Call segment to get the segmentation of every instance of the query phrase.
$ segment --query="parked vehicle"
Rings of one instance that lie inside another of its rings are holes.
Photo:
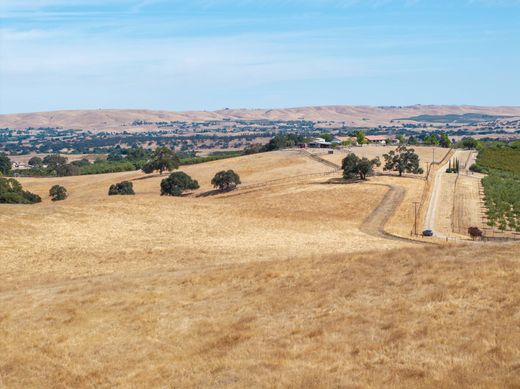
[[[422,231],[422,236],[427,237],[432,237],[433,235],[433,231],[429,229]]]

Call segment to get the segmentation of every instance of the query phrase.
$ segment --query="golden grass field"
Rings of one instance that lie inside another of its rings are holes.
[[[367,182],[344,185],[327,183],[336,175],[318,175],[330,171],[330,167],[293,152],[283,151],[211,162],[182,168],[201,183],[201,190],[181,198],[159,197],[160,177],[133,172],[93,176],[20,180],[26,188],[43,196],[55,182],[68,187],[71,198],[56,204],[47,199],[35,206],[0,206],[1,267],[0,300],[0,388],[181,387],[518,387],[520,383],[520,293],[516,292],[520,277],[518,244],[431,245],[370,232],[365,222],[393,188],[401,188],[402,202],[392,204],[384,230],[407,237],[414,220],[410,201],[421,195],[425,181],[411,178],[373,177]],[[199,196],[211,190],[210,181],[216,170],[235,168],[244,183],[238,191],[212,196]],[[108,185],[125,179],[133,181],[137,196],[107,197]]]

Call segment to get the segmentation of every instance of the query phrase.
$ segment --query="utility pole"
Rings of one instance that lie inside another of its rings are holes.
[[[420,202],[413,202],[414,206],[414,232],[416,237],[417,235],[417,227],[418,209],[418,204],[419,206]]]

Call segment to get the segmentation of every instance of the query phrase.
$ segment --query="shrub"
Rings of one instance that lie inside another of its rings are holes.
[[[185,190],[194,190],[199,188],[199,185],[197,181],[192,179],[190,176],[183,172],[176,172],[171,174],[168,178],[162,180],[161,185],[161,195],[172,196],[181,196]]]
[[[235,189],[237,185],[241,183],[239,175],[232,170],[226,171],[221,171],[216,174],[210,183],[216,188],[218,188],[222,191]]]
[[[21,184],[14,179],[9,179],[0,177],[0,203],[7,204],[32,204],[41,202],[41,197],[28,191],[24,191]]]
[[[68,196],[68,194],[66,188],[62,186],[59,185],[55,185],[50,189],[49,194],[53,200],[51,201],[60,201],[65,200]]]
[[[109,191],[109,195],[135,195],[135,193],[133,189],[133,183],[132,183],[128,181],[124,181],[110,186]]]
[[[472,239],[481,238],[482,238],[483,234],[483,232],[477,227],[469,227],[468,229],[468,233],[471,237]]]

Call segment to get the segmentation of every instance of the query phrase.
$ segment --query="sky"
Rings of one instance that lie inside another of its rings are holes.
[[[428,104],[520,105],[520,0],[169,0],[0,0],[0,113],[32,112],[67,109],[136,108],[180,111],[231,108],[270,108],[321,105],[397,105]]]

